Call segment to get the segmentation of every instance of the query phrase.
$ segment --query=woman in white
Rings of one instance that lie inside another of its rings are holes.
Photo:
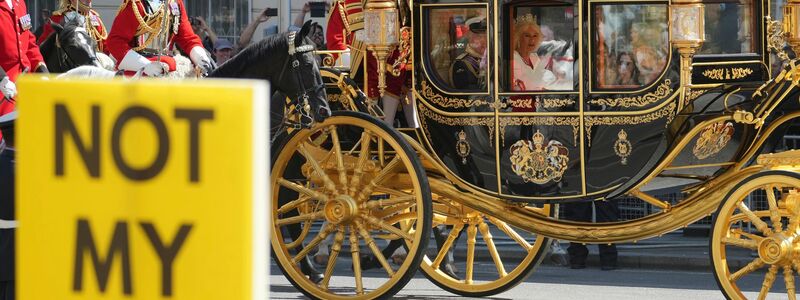
[[[513,39],[514,43],[513,74],[512,80],[513,84],[512,89],[518,91],[530,91],[553,90],[552,86],[557,84],[557,77],[547,68],[553,64],[550,55],[541,57],[536,53],[542,42],[542,33],[540,28],[536,23],[536,18],[531,14],[526,14],[516,19]]]

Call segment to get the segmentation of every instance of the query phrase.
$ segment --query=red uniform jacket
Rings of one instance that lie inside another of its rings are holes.
[[[139,37],[135,36],[140,25],[133,11],[133,5],[135,5],[143,17],[146,16],[144,7],[140,0],[126,0],[125,7],[119,12],[114,21],[106,44],[108,53],[117,60],[118,65],[121,62],[129,50],[140,45]],[[171,50],[177,44],[184,52],[189,53],[191,49],[197,46],[202,47],[202,43],[199,37],[193,32],[182,0],[171,0],[168,2],[176,2],[179,9],[180,17],[177,33],[172,30],[172,23],[169,28],[170,36],[169,46]]]
[[[31,30],[31,17],[27,12],[27,8],[24,0],[12,0],[13,6],[12,10],[4,0],[0,2],[0,65],[13,82],[22,71],[28,68],[32,73],[40,64],[44,63],[38,47],[35,42],[35,37]],[[14,104],[9,101],[3,101],[0,105],[0,115],[8,113],[14,110]]]
[[[100,17],[94,10],[89,10],[90,17],[89,21],[99,35],[105,37],[107,33],[106,29]],[[40,45],[55,31],[52,27],[49,22],[44,24],[43,30],[37,42],[38,45]],[[99,37],[95,37],[97,42],[98,50],[101,52],[105,52],[106,46],[106,39],[99,40]],[[63,14],[55,14],[50,17],[50,22],[55,23],[61,23],[64,17]]]

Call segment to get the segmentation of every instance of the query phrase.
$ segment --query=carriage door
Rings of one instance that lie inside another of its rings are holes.
[[[503,3],[498,12],[498,39],[496,46],[499,51],[495,61],[495,85],[501,106],[497,107],[498,129],[498,158],[501,192],[504,196],[516,198],[565,198],[578,197],[584,194],[580,129],[581,79],[579,49],[579,3],[575,1],[512,1]]]

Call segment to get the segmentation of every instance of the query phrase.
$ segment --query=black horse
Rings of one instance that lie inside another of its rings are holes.
[[[89,35],[81,23],[77,21],[68,21],[63,25],[51,22],[51,24],[55,32],[46,39],[40,46],[40,51],[50,72],[57,73],[63,73],[74,68],[85,65],[90,65],[102,68],[103,67],[96,53],[96,42]]]
[[[272,88],[276,93],[270,106],[272,125],[272,134],[281,135],[286,132],[275,128],[283,128],[286,121],[283,117],[286,96],[298,107],[303,107],[306,102],[311,108],[310,114],[300,120],[302,124],[293,125],[309,125],[312,121],[321,121],[330,116],[323,80],[313,53],[313,44],[307,37],[312,25],[309,20],[300,31],[273,35],[245,49],[210,73],[208,77],[215,78],[244,78],[270,80]],[[308,256],[300,262],[301,269],[313,282],[322,281],[322,274],[313,267]],[[298,157],[290,162],[286,176],[300,178],[300,167],[305,161]],[[279,195],[279,206],[298,197],[297,193],[283,189]],[[300,237],[302,229],[300,224],[292,224],[287,227],[290,237],[295,240]],[[281,142],[274,142],[273,148],[280,147]],[[296,215],[297,211],[288,213]],[[295,250],[300,251],[302,246]]]

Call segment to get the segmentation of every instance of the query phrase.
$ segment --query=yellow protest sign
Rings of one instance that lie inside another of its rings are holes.
[[[133,81],[118,80],[98,81],[41,79],[26,77],[19,81],[17,148],[17,279],[18,299],[264,299],[267,292],[268,218],[267,87],[264,82],[203,80],[182,82],[149,80]]]

